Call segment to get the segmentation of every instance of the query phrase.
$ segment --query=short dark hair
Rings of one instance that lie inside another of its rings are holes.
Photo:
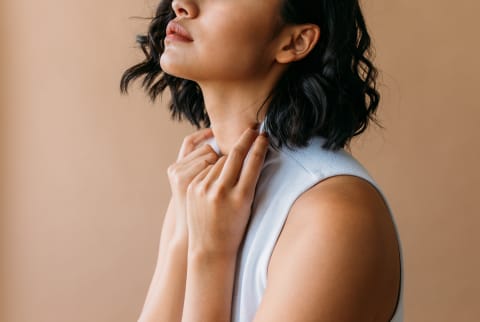
[[[303,59],[290,64],[271,92],[264,128],[270,137],[274,137],[278,148],[285,144],[288,148],[306,146],[311,137],[317,135],[325,137],[324,148],[336,150],[349,144],[351,138],[365,131],[371,120],[382,127],[374,116],[379,103],[380,95],[376,88],[377,69],[370,60],[372,53],[371,41],[358,0],[283,0],[283,6],[280,14],[284,23],[295,24],[312,23],[318,25],[321,31],[320,39],[312,51]],[[210,126],[210,120],[206,112],[202,93],[199,86],[196,82],[167,74],[161,69],[159,60],[163,52],[166,27],[169,21],[175,18],[171,0],[160,1],[146,35],[138,35],[136,40],[146,57],[143,61],[127,69],[121,77],[120,86],[121,93],[128,93],[129,82],[144,75],[142,86],[148,94],[152,101],[168,87],[171,93],[171,100],[169,107],[172,119],[182,120],[185,116],[191,124],[198,128]]]

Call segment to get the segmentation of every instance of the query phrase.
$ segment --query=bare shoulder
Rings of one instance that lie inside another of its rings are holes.
[[[290,321],[388,321],[395,307],[400,279],[400,261],[398,251],[398,243],[393,223],[387,207],[378,191],[367,180],[346,174],[329,178],[317,184],[305,192],[294,202],[274,250],[269,264],[267,288],[255,321],[267,321],[275,318],[274,305],[292,306],[283,312],[282,319]]]

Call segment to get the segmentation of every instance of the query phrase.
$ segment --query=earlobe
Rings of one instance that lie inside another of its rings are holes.
[[[317,25],[311,24],[306,25],[299,25],[293,26],[291,32],[288,33],[288,38],[285,38],[283,45],[278,52],[276,58],[277,62],[284,64],[300,60],[306,57],[317,44],[320,36],[320,29]]]

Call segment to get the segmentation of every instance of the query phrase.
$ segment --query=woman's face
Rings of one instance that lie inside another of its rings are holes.
[[[276,37],[280,30],[280,10],[281,0],[174,0],[172,4],[176,17],[167,29],[167,35],[165,39],[165,49],[160,60],[161,67],[167,73],[182,78],[193,80],[197,82],[208,81],[247,81],[252,79],[264,77],[274,62],[275,52],[278,43]]]

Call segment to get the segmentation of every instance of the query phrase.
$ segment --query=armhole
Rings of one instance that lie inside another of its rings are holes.
[[[403,293],[403,281],[404,277],[403,258],[403,253],[402,248],[399,231],[393,212],[391,208],[385,195],[374,180],[368,177],[364,177],[357,174],[338,174],[324,179],[327,179],[336,176],[353,176],[362,179],[375,189],[379,195],[388,211],[392,221],[394,228],[396,236],[398,246],[397,250],[399,258],[400,267],[399,286],[397,293],[396,303],[392,313],[388,321],[392,321],[400,308],[400,304]]]
[[[396,315],[398,310],[401,309],[400,304],[403,294],[403,281],[404,277],[403,258],[403,252],[398,227],[394,216],[391,208],[385,195],[374,180],[368,176],[364,176],[354,173],[339,173],[337,174],[329,175],[316,182],[311,185],[300,194],[297,198],[302,194],[312,188],[316,185],[331,178],[339,176],[350,176],[355,177],[361,179],[373,187],[378,194],[382,200],[388,212],[393,223],[394,228],[398,246],[397,250],[399,258],[400,267],[399,286],[397,293],[396,303],[392,313],[388,321],[400,322],[402,321],[393,320]]]

